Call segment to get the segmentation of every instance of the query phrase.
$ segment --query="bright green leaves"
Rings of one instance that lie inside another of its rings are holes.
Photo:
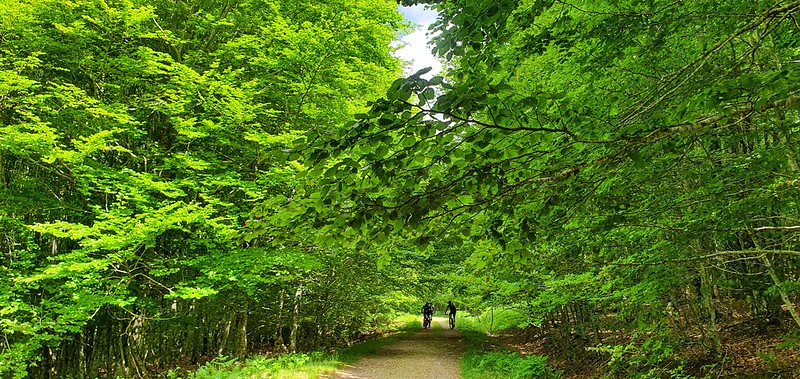
[[[0,319],[15,319],[14,332],[4,326],[0,338],[11,341],[0,357],[0,376],[23,362],[33,362],[45,339],[64,340],[64,333],[79,334],[91,315],[120,312],[119,318],[174,312],[192,316],[182,305],[232,293],[248,301],[275,304],[275,288],[323,276],[342,263],[320,256],[341,254],[340,250],[318,251],[320,243],[338,246],[337,239],[314,228],[291,230],[289,221],[309,208],[320,209],[342,203],[335,190],[327,197],[304,199],[298,185],[306,168],[285,159],[298,138],[332,132],[363,110],[365,101],[384,92],[401,68],[388,47],[404,24],[392,1],[351,1],[326,4],[298,2],[177,3],[157,0],[113,2],[48,0],[0,5],[3,41],[0,68],[0,217],[23,218],[38,243],[17,252],[23,233],[4,228],[0,264],[0,283],[0,310],[22,303]],[[365,165],[338,152],[336,167],[322,167],[318,172],[331,180],[358,173]],[[376,159],[389,159],[397,150],[387,146],[371,148],[368,153]],[[35,319],[65,320],[57,329],[35,324]],[[381,122],[389,126],[412,116],[389,117]],[[57,373],[62,376],[97,376],[90,373]],[[170,295],[172,307],[164,307],[163,295]],[[353,186],[357,178],[346,178],[341,185]]]
[[[164,298],[169,299],[174,299],[195,300],[200,299],[211,296],[216,295],[219,291],[213,288],[207,287],[178,287],[177,289],[164,296]]]

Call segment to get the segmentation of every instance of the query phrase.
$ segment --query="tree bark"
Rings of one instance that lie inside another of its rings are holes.
[[[225,322],[225,326],[222,332],[222,336],[219,342],[218,350],[217,351],[220,355],[224,353],[228,344],[228,340],[230,335],[231,327],[235,317],[235,313],[231,312],[229,316],[227,317],[227,321]]]
[[[282,328],[283,330],[283,314],[284,306],[285,290],[281,288],[277,320],[276,325],[275,338],[274,349],[282,353],[287,351],[287,348],[284,342],[283,337]]]
[[[237,335],[236,348],[234,352],[237,358],[245,358],[247,351],[247,332],[248,316],[249,308],[247,303],[245,303],[244,308],[239,313],[237,320]]]
[[[716,320],[716,313],[714,308],[712,296],[713,288],[711,277],[705,266],[700,266],[701,284],[700,288],[702,305],[708,317],[708,332],[707,334],[711,341],[711,348],[716,357],[718,358],[722,357],[722,349],[721,340],[718,327]]]
[[[794,304],[791,300],[787,292],[783,289],[782,284],[777,275],[771,262],[766,254],[762,254],[760,258],[767,270],[768,275],[769,275],[777,289],[783,301],[796,324],[800,327],[800,315],[797,310]]]
[[[290,345],[289,349],[292,353],[296,353],[297,341],[297,332],[299,321],[299,311],[300,303],[303,291],[302,285],[298,285],[295,296],[294,302],[294,306],[292,322],[290,338]]]

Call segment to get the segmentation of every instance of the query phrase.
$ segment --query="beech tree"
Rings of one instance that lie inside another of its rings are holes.
[[[389,292],[393,283],[388,275],[367,275],[372,258],[344,249],[321,249],[314,234],[301,234],[280,246],[245,235],[253,206],[267,202],[278,210],[294,191],[301,166],[283,159],[283,152],[303,131],[336,129],[397,78],[401,68],[389,45],[406,24],[389,1],[189,1],[132,0],[114,1],[17,0],[0,4],[0,225],[0,342],[0,376],[142,376],[172,367],[181,357],[196,363],[215,355],[242,356],[253,346],[272,345],[304,349],[352,341],[371,320],[329,302],[364,301]],[[352,277],[371,277],[384,292],[355,291]]]

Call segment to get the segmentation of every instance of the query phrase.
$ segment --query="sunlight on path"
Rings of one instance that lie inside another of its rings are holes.
[[[369,378],[404,379],[411,378],[460,379],[459,361],[463,350],[463,343],[460,332],[456,330],[450,330],[447,324],[447,319],[438,317],[433,319],[440,325],[442,329],[430,330],[422,330],[411,336],[400,340],[379,350],[376,354],[367,356],[335,373],[331,378],[344,379],[365,379]]]

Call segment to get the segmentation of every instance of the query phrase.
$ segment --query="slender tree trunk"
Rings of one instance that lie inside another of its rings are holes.
[[[249,308],[247,303],[245,302],[244,308],[239,314],[237,322],[237,344],[235,353],[238,358],[244,358],[247,353],[247,332],[248,316]]]
[[[782,283],[779,279],[770,260],[765,253],[760,256],[762,262],[766,268],[769,275],[780,294],[781,298],[788,309],[792,317],[796,324],[800,327],[800,315],[797,310],[790,298],[788,294],[783,288]]]
[[[718,326],[716,320],[716,314],[712,298],[713,286],[710,274],[708,272],[705,266],[700,266],[701,284],[701,289],[700,287],[702,305],[708,317],[708,323],[707,334],[710,339],[712,344],[711,348],[717,358],[722,357],[722,349]]]
[[[779,136],[776,138],[786,149],[787,160],[791,170],[795,172],[800,171],[800,164],[798,164],[797,151],[793,142],[789,140],[789,135],[785,132],[781,132]],[[775,111],[777,112],[778,119],[781,125],[786,125],[786,121],[785,112],[779,108]]]
[[[202,318],[202,316],[199,311],[192,317],[196,320],[191,331],[191,358],[190,362],[193,364],[197,364],[200,357],[202,353],[202,344],[204,333]],[[189,312],[190,314],[194,311],[195,307],[195,300],[191,300],[189,308]]]
[[[299,311],[300,303],[303,291],[302,289],[302,285],[298,285],[295,296],[294,302],[294,306],[292,322],[290,338],[290,346],[289,348],[292,353],[296,353],[297,339],[297,332],[299,321]]]
[[[85,365],[84,378],[92,378],[97,376],[94,372],[95,345],[97,340],[97,333],[98,329],[93,320],[90,327],[87,328],[85,333],[86,339],[84,344],[86,348],[85,349]]]
[[[490,334],[493,333],[494,317],[494,305],[492,305],[491,308],[491,313],[490,311],[491,316],[490,327]]]
[[[284,342],[283,337],[282,328],[283,330],[283,315],[285,294],[285,290],[281,288],[280,294],[280,298],[278,311],[278,315],[276,323],[275,340],[274,349],[280,352],[286,352],[287,348]]]
[[[143,332],[145,320],[143,316],[135,315],[130,321],[126,329],[127,340],[125,345],[129,364],[135,376],[139,378],[144,377],[141,370],[141,366],[139,359],[145,354],[141,354],[142,351],[146,349],[143,339]]]
[[[230,312],[225,323],[225,326],[222,332],[222,336],[220,339],[218,349],[217,351],[220,355],[224,353],[226,349],[231,330],[231,327],[235,317],[235,312]]]
[[[125,344],[127,338],[124,332],[120,326],[120,333],[118,338],[116,339],[118,352],[116,353],[119,358],[116,371],[118,372],[120,371],[124,372],[126,377],[130,377],[127,359],[125,352],[126,352]]]

